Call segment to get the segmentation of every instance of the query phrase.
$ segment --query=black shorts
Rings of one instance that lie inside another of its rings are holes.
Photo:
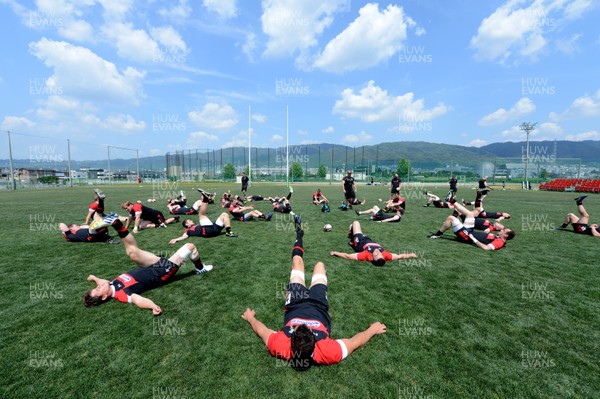
[[[315,284],[310,289],[298,283],[289,283],[286,298],[286,310],[290,310],[295,307],[305,302],[311,303],[317,305],[323,310],[328,311],[329,307],[327,295],[327,285],[323,284]]]
[[[588,234],[593,235],[591,229],[588,224],[574,223],[572,223],[572,226],[575,233],[584,234]]]
[[[469,234],[473,234],[473,229],[469,228],[467,228],[463,226],[461,229],[455,232],[454,233],[459,241],[465,243],[470,243],[472,242],[469,236]]]
[[[357,233],[353,235],[353,240],[352,240],[350,245],[355,251],[356,252],[361,252],[363,251],[366,244],[373,243],[374,241],[367,236],[361,233]]]
[[[345,194],[345,198],[348,199],[352,199],[356,197],[354,190],[347,190]]]
[[[285,206],[281,205],[273,209],[274,212],[285,213],[290,213],[292,210],[291,206]]]
[[[223,226],[215,224],[211,224],[213,225],[201,226],[201,237],[208,238],[219,236],[223,228]]]

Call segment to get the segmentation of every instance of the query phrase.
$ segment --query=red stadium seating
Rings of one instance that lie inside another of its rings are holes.
[[[559,178],[539,185],[540,190],[555,191],[572,191],[581,192],[596,193],[600,193],[600,180],[596,179],[567,179]]]

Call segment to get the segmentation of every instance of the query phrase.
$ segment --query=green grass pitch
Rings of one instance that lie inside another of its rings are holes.
[[[600,239],[554,230],[567,212],[576,212],[574,194],[495,189],[486,200],[486,210],[509,212],[513,217],[505,223],[518,233],[501,251],[488,252],[455,242],[451,233],[436,241],[427,238],[450,212],[424,206],[423,186],[401,189],[407,200],[407,213],[400,224],[376,224],[361,216],[363,231],[392,252],[416,252],[419,258],[389,263],[382,267],[330,257],[329,250],[351,251],[346,236],[348,225],[358,217],[352,211],[340,212],[341,184],[319,186],[331,201],[331,212],[324,214],[309,199],[317,186],[295,185],[292,206],[305,222],[306,274],[309,281],[314,264],[321,259],[327,265],[333,338],[349,338],[377,320],[387,324],[387,334],[376,336],[364,347],[339,364],[298,373],[271,355],[241,316],[247,306],[256,310],[257,317],[274,330],[281,328],[285,287],[289,278],[292,244],[295,236],[291,216],[274,216],[271,221],[231,222],[238,238],[189,239],[197,245],[204,261],[215,265],[213,272],[197,277],[187,263],[173,284],[144,293],[162,307],[163,315],[154,318],[150,311],[112,301],[97,308],[83,308],[81,295],[93,286],[85,280],[89,273],[109,280],[135,267],[124,253],[123,245],[67,243],[55,226],[59,222],[82,224],[93,196],[92,187],[0,192],[1,307],[0,350],[0,397],[8,398],[253,398],[263,397],[404,398],[594,398],[600,391],[600,286],[598,259]],[[156,198],[159,202],[148,205],[166,212],[165,199],[184,189],[190,201],[198,197],[192,185],[167,183],[104,187],[107,211],[120,211],[121,201]],[[168,257],[182,244],[168,245],[168,240],[182,234],[180,223],[164,229],[145,230],[136,236],[140,247]],[[371,204],[389,196],[388,188],[359,185],[357,193]],[[286,194],[285,186],[258,183],[249,192],[267,195]],[[584,201],[593,222],[600,222],[600,195],[592,195]],[[239,185],[203,185],[209,191],[239,193]],[[459,188],[458,197],[474,198],[473,189]],[[208,214],[214,220],[223,209],[212,204]],[[445,196],[447,185],[426,188]],[[268,212],[271,204],[257,201],[256,208]],[[322,232],[324,223],[333,224],[333,232]]]

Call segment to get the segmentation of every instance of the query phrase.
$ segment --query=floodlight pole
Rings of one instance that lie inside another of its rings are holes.
[[[10,173],[12,182],[13,190],[16,190],[16,183],[14,173],[13,162],[12,151],[11,138],[10,131],[7,131],[8,139],[9,155],[9,159]]]
[[[525,122],[520,125],[520,129],[526,132],[526,151],[525,174],[525,182],[526,186],[525,189],[529,189],[528,174],[529,152],[529,136],[531,132],[535,129],[535,125],[538,123],[533,123]]]
[[[248,177],[251,184],[252,179],[252,175],[251,166],[252,162],[251,161],[251,107],[249,104],[248,119],[248,157],[249,161],[248,166]]]
[[[69,182],[71,189],[73,186],[73,182],[71,164],[70,143],[70,139],[67,139],[68,151],[68,166]]]

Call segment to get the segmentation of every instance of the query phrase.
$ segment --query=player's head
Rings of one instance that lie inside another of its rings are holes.
[[[351,176],[352,175],[352,171],[350,170],[348,170],[347,173],[348,176]]]
[[[83,295],[83,302],[84,306],[89,307],[97,306],[102,304],[106,302],[111,299],[111,289],[110,284],[106,281],[104,281],[95,288],[91,290]]]
[[[122,203],[121,208],[125,210],[131,211],[131,209],[133,206],[133,205],[130,201],[126,201]]]
[[[371,263],[375,266],[381,266],[385,265],[386,262],[384,257],[380,250],[377,249],[373,251],[373,257]]]
[[[500,235],[504,236],[504,237],[507,241],[513,239],[516,235],[516,234],[513,229],[507,228],[505,228],[500,231]]]
[[[304,324],[300,324],[295,329],[291,337],[292,358],[290,360],[291,367],[298,371],[304,371],[311,367],[311,359],[315,346],[315,337],[311,329]]]
[[[321,194],[319,193],[321,193],[321,189],[317,189],[317,193]]]
[[[190,219],[186,219],[182,221],[182,224],[184,228],[188,228],[192,227],[195,223]]]

